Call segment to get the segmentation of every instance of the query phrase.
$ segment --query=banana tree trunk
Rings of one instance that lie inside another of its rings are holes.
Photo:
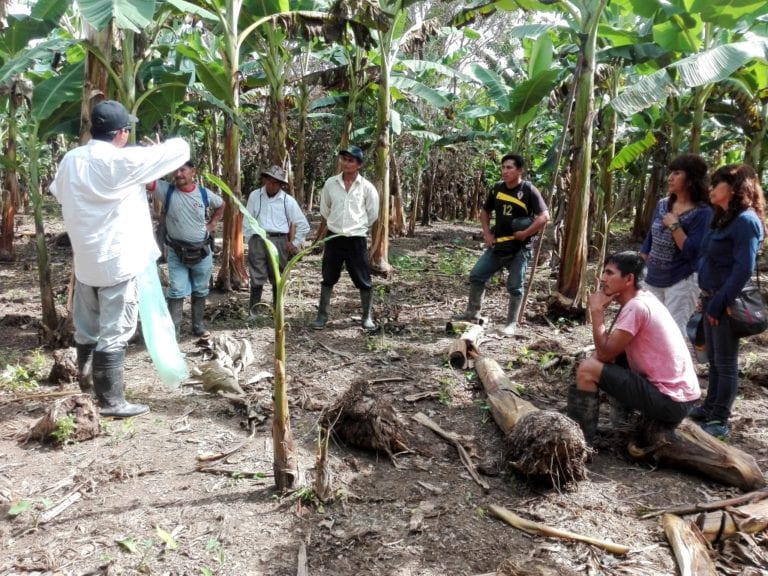
[[[5,156],[7,163],[5,172],[2,203],[3,210],[2,215],[2,225],[0,237],[0,261],[10,262],[15,260],[15,251],[13,242],[15,227],[15,216],[17,211],[19,194],[18,175],[16,168],[18,127],[16,119],[17,107],[12,93],[9,97],[8,122],[7,137],[5,149]]]
[[[221,258],[221,267],[216,281],[217,289],[228,291],[246,286],[248,281],[248,276],[245,266],[245,258],[243,237],[242,233],[243,227],[242,216],[228,195],[225,201],[225,209],[223,219],[223,242]],[[228,116],[225,121],[224,140],[224,179],[237,197],[241,199],[240,162],[240,131],[236,123]]]
[[[395,236],[400,237],[405,234],[405,228],[406,224],[402,198],[402,188],[400,174],[395,158],[390,154],[391,178],[391,186],[392,210],[390,222],[390,229]]]
[[[274,457],[273,466],[275,485],[278,491],[285,492],[292,489],[296,478],[296,470],[295,443],[290,424],[289,410],[287,394],[284,306],[285,276],[275,283],[276,294],[274,312],[275,345],[274,352],[274,411],[272,432]]]
[[[33,122],[29,129],[34,132],[29,136],[29,182],[34,212],[34,217],[36,236],[36,246],[39,286],[41,299],[44,337],[47,343],[55,344],[66,336],[59,332],[59,318],[56,310],[54,297],[51,282],[50,268],[46,243],[42,209],[43,199],[40,188],[39,171],[39,144],[36,137],[37,123]]]
[[[563,253],[557,286],[560,304],[568,308],[580,307],[586,273],[587,255],[587,235],[590,195],[593,126],[594,116],[594,79],[596,59],[596,42],[598,25],[607,0],[593,0],[586,3],[584,11],[585,34],[582,41],[574,121],[573,149],[570,173],[572,178],[566,220]]]
[[[392,269],[388,261],[390,196],[389,189],[390,133],[391,121],[390,82],[390,32],[381,35],[381,59],[378,106],[377,131],[375,158],[375,176],[374,183],[379,193],[380,206],[378,219],[373,226],[370,253],[370,266],[372,271],[387,278]]]

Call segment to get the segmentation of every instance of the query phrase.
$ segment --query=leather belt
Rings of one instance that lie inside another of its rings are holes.
[[[288,235],[287,233],[273,232],[267,232],[267,236],[272,237],[284,237]]]

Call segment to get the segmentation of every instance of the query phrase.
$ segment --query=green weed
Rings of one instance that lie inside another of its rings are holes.
[[[476,256],[463,248],[449,250],[441,250],[438,256],[438,271],[443,274],[462,277],[467,275],[476,260]]]
[[[50,434],[57,444],[64,445],[74,443],[73,437],[77,427],[75,416],[67,415],[56,420],[54,429]]]
[[[43,377],[45,366],[45,358],[39,349],[28,355],[25,361],[25,365],[21,365],[18,360],[14,361],[6,358],[4,362],[5,366],[4,370],[0,374],[0,388],[15,392],[33,390],[38,387],[38,379]]]
[[[453,383],[450,377],[446,376],[439,377],[438,402],[446,406],[451,406],[453,399]]]
[[[481,411],[481,419],[483,423],[489,422],[491,418],[491,407],[487,400],[482,398],[477,398],[473,402]]]

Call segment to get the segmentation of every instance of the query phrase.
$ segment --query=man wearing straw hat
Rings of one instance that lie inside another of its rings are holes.
[[[277,248],[279,256],[279,267],[282,272],[291,257],[299,251],[310,228],[308,221],[295,199],[283,190],[283,186],[288,184],[285,172],[280,166],[273,165],[261,173],[263,186],[251,192],[247,202],[247,210],[266,232],[268,238]],[[274,305],[276,299],[274,275],[265,243],[246,219],[243,228],[244,239],[248,246],[248,261],[250,276],[250,290],[249,309],[252,316],[255,312],[254,307],[261,302],[264,284],[267,280],[272,286],[272,301]]]

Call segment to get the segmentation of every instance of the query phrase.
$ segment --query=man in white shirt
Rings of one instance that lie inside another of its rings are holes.
[[[274,165],[261,173],[263,186],[251,192],[247,202],[247,209],[265,231],[268,238],[278,250],[280,271],[284,270],[289,259],[299,251],[310,228],[308,221],[295,199],[281,189],[288,183],[284,169]],[[250,276],[250,290],[249,309],[251,314],[255,313],[255,307],[260,303],[263,292],[263,286],[268,280],[272,287],[272,297],[273,307],[276,300],[274,271],[269,263],[269,257],[265,243],[255,232],[249,221],[245,219],[243,229],[244,239],[248,247],[248,261]]]
[[[183,163],[191,155],[187,142],[180,138],[172,138],[161,144],[145,147],[126,147],[132,127],[137,120],[117,101],[102,101],[94,106],[91,116],[91,141],[68,152],[61,161],[50,191],[61,204],[64,223],[72,243],[76,281],[73,307],[74,327],[81,389],[86,392],[94,391],[102,416],[129,417],[148,412],[148,405],[127,403],[124,396],[124,364],[126,346],[137,328],[138,310],[137,276],[160,255],[154,237],[144,186]]]
[[[339,153],[342,169],[341,173],[328,179],[322,189],[320,202],[321,224],[317,236],[318,241],[328,234],[337,236],[325,242],[322,264],[322,278],[320,299],[317,318],[310,326],[314,329],[323,329],[326,325],[333,286],[337,283],[344,265],[354,284],[360,291],[362,310],[362,327],[368,331],[375,328],[372,316],[372,288],[367,247],[367,232],[379,216],[379,195],[374,185],[359,174],[364,159],[362,150],[356,146],[350,146]]]

